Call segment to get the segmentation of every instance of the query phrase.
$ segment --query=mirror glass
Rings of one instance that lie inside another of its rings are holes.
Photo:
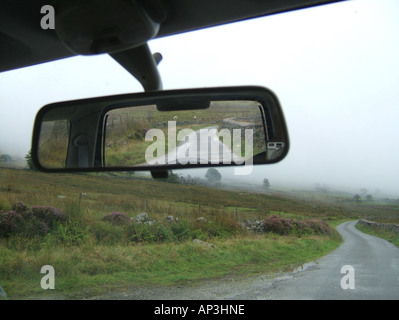
[[[209,108],[200,110],[176,111],[158,111],[156,105],[130,107],[112,110],[107,113],[105,118],[106,123],[104,155],[104,165],[113,167],[178,164],[182,165],[193,164],[241,164],[255,155],[266,151],[265,133],[261,111],[257,102],[251,101],[217,101],[211,103]]]

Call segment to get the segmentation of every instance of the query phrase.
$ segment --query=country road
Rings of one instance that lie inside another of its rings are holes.
[[[148,160],[146,161],[150,164],[160,163],[161,164],[183,164],[191,163],[189,164],[226,163],[237,163],[239,164],[243,162],[243,158],[237,155],[226,145],[221,142],[217,133],[217,127],[207,127],[197,131],[193,131],[185,137],[185,141],[181,141],[177,144],[176,148],[165,155]],[[203,134],[201,134],[201,130],[203,130]]]
[[[267,276],[259,276],[248,279],[239,279],[227,278],[215,281],[211,280],[203,282],[199,286],[187,287],[174,287],[162,288],[158,287],[134,289],[121,293],[102,296],[96,299],[128,299],[191,300],[284,300],[288,299],[293,300],[303,299],[310,300],[335,300],[368,299],[372,300],[383,299],[388,300],[399,299],[399,248],[384,240],[361,232],[355,228],[356,221],[342,223],[337,229],[344,241],[341,246],[326,256],[293,272],[280,274],[273,277]],[[346,268],[341,274],[341,267],[348,266],[353,268],[348,272]],[[341,281],[344,287],[349,285],[353,286],[346,289],[341,288]]]
[[[363,233],[355,228],[356,221],[342,223],[337,229],[344,241],[342,245],[330,254],[321,259],[304,271],[294,274],[288,280],[278,282],[273,292],[265,293],[265,298],[276,299],[340,299],[344,300],[355,299],[399,299],[399,248],[385,240]],[[341,289],[341,279],[348,275],[348,271],[341,272],[342,266],[352,266],[354,288]]]

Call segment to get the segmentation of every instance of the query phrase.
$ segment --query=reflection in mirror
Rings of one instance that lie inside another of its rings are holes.
[[[64,168],[66,164],[67,155],[70,131],[70,126],[69,121],[65,120],[58,120],[54,121],[45,121],[42,123],[41,132],[38,149],[38,154],[40,161],[42,165],[48,168]]]
[[[179,111],[159,111],[155,105],[129,107],[111,110],[105,115],[105,125],[104,158],[105,166],[116,167],[124,167],[173,164],[185,165],[190,164],[241,164],[256,155],[266,152],[265,132],[261,110],[257,101],[212,101],[208,109],[203,109]]]
[[[288,136],[282,112],[277,99],[270,90],[260,87],[228,87],[179,90],[110,96],[55,103],[45,106],[39,111],[35,122],[32,143],[32,161],[39,170],[48,171],[109,171],[148,170],[154,172],[162,172],[173,169],[227,165],[248,167],[254,164],[263,164],[274,163],[284,158],[288,150]]]

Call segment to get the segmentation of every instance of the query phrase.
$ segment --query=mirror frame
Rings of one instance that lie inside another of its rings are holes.
[[[38,153],[41,124],[47,113],[58,108],[63,108],[92,107],[94,112],[101,112],[101,117],[97,128],[103,136],[102,125],[105,114],[111,110],[119,108],[146,105],[154,105],[161,99],[191,99],[212,98],[216,100],[246,100],[250,99],[259,102],[263,109],[263,114],[268,118],[263,120],[268,124],[268,129],[271,133],[283,137],[279,139],[285,143],[284,150],[280,156],[270,160],[257,160],[253,157],[253,165],[271,164],[276,163],[284,159],[289,150],[289,139],[287,127],[281,106],[277,97],[271,90],[264,87],[256,86],[240,86],[238,87],[224,87],[171,90],[116,95],[82,99],[53,103],[46,105],[39,110],[36,117],[33,129],[31,154],[33,164],[39,171],[56,173],[65,172],[94,172],[117,171],[149,171],[162,174],[164,172],[170,170],[182,170],[191,168],[203,168],[232,166],[236,167],[245,166],[245,161],[242,165],[233,163],[227,164],[220,163],[218,164],[188,164],[184,165],[174,164],[158,166],[108,167],[52,168],[47,168],[42,166],[38,158]],[[95,147],[95,157],[102,157],[102,141],[97,141]],[[269,136],[270,132],[264,136]]]

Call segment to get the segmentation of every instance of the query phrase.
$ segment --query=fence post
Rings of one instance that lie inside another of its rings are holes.
[[[79,193],[78,206],[79,211],[81,207],[81,205],[82,193]]]

